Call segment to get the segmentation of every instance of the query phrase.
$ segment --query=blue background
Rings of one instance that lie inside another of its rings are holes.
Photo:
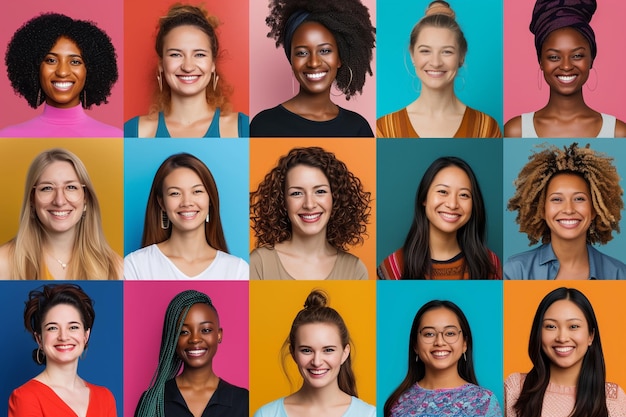
[[[377,264],[381,263],[383,259],[403,246],[413,218],[415,195],[424,172],[435,159],[442,156],[456,156],[462,158],[470,165],[476,176],[481,189],[486,210],[486,245],[502,259],[502,140],[484,139],[461,140],[457,139],[377,139]]]
[[[531,153],[540,149],[535,147],[543,142],[562,148],[576,142],[583,148],[589,142],[591,149],[605,153],[614,159],[613,163],[616,167],[621,179],[619,184],[624,187],[623,177],[626,173],[626,142],[621,140],[593,138],[595,139],[548,139],[531,140],[503,139],[504,154],[508,156],[503,175],[504,198],[503,205],[505,209],[504,218],[504,233],[506,237],[504,244],[504,261],[512,255],[538,247],[541,243],[530,247],[527,235],[519,232],[519,225],[515,222],[516,212],[505,210],[508,200],[513,196],[515,189],[513,184],[523,166],[527,163]],[[623,234],[613,233],[613,238],[607,245],[594,245],[600,251],[625,263],[624,248],[626,246],[626,239]],[[624,218],[622,218],[620,227],[624,228]],[[624,209],[621,214],[624,216]]]
[[[468,50],[464,64],[457,74],[455,92],[462,102],[495,118],[502,128],[503,108],[503,8],[501,0],[484,0],[479,2],[467,1],[449,1],[468,43]],[[408,50],[410,34],[415,24],[422,18],[427,7],[431,0],[387,0],[377,2],[377,39],[376,43],[377,117],[399,110],[415,100],[419,94],[413,89],[419,89],[420,85],[411,62]]]
[[[74,281],[93,299],[96,316],[90,336],[89,346],[83,359],[79,360],[78,373],[87,382],[108,388],[115,397],[118,416],[122,416],[123,394],[123,347],[122,282],[92,281]],[[4,320],[3,341],[0,345],[0,355],[3,359],[0,368],[0,403],[7,407],[9,397],[12,391],[43,371],[44,367],[36,364],[30,355],[37,345],[31,334],[26,331],[23,324],[23,312],[29,291],[36,289],[48,284],[40,281],[5,281],[0,283],[0,307]],[[62,283],[58,281],[53,284]]]
[[[140,248],[147,201],[154,176],[158,168],[166,158],[175,153],[187,152],[202,160],[212,173],[217,185],[220,201],[220,214],[227,244],[230,253],[247,261],[249,257],[249,193],[249,152],[248,139],[226,139],[214,140],[192,139],[145,139],[127,138],[124,142],[124,195],[124,212],[125,216],[124,233],[124,255]]]
[[[502,281],[441,281],[414,280],[410,281],[377,281],[377,415],[382,417],[385,401],[405,377],[407,370],[407,347],[412,323],[418,309],[427,302],[435,299],[452,301],[459,306],[468,319],[473,337],[474,365],[479,385],[492,391],[497,397],[501,407],[503,407],[503,322],[503,292]]]

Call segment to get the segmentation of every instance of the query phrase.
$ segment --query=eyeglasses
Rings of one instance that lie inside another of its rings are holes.
[[[66,200],[70,202],[77,202],[84,198],[84,186],[86,185],[74,182],[70,182],[62,186],[59,186],[48,183],[41,184],[33,186],[36,198],[43,203],[48,203],[52,202],[59,191],[62,191]]]
[[[455,343],[459,339],[460,333],[463,331],[453,326],[445,327],[443,331],[437,331],[431,327],[426,327],[420,330],[419,333],[420,338],[424,343],[429,344],[433,344],[437,338],[438,334],[442,334],[443,339],[446,343],[451,344]]]

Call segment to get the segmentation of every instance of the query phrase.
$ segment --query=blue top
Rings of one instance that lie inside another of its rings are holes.
[[[503,272],[504,279],[533,280],[547,280],[555,279],[559,270],[560,264],[553,250],[551,243],[541,245],[535,249],[511,256],[504,264]],[[620,261],[614,258],[600,252],[591,245],[587,244],[587,249],[589,260],[589,271],[590,275],[589,279],[626,279],[626,265]]]
[[[221,137],[219,128],[220,108],[216,108],[211,124],[203,137],[205,138],[212,137]],[[124,125],[124,137],[138,137],[139,121],[139,115],[127,121]],[[237,113],[238,119],[238,133],[239,137],[249,137],[249,117],[242,113]],[[158,112],[158,122],[155,137],[171,138],[171,136],[166,125],[163,112]]]
[[[353,396],[349,407],[342,417],[376,417],[376,408]],[[288,417],[284,407],[284,398],[280,398],[261,407],[255,412],[254,417]]]
[[[496,397],[490,390],[468,383],[456,388],[428,390],[416,383],[399,397],[396,403],[391,410],[391,417],[431,417],[435,416],[458,417],[474,417],[478,416],[495,417],[502,417],[502,412]]]

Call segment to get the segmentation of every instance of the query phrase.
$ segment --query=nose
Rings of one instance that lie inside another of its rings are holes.
[[[431,65],[432,65],[436,67],[440,66],[442,64],[442,60],[440,54],[436,53],[433,53],[432,56],[431,61]]]
[[[316,207],[316,203],[315,198],[312,194],[306,194],[304,198],[304,203],[303,208],[308,209],[312,209]]]
[[[570,200],[566,200],[564,203],[563,209],[562,209],[564,213],[572,213],[575,211],[572,203]]]
[[[57,64],[56,68],[55,69],[55,74],[60,77],[65,77],[70,74],[69,64],[66,60],[60,59]]]
[[[308,66],[313,68],[318,67],[321,63],[320,57],[315,53],[310,53],[309,56],[308,63],[307,61]]]
[[[313,356],[311,360],[311,365],[314,367],[320,367],[322,364],[321,358],[321,354],[317,352],[316,352],[312,354],[314,355]]]
[[[60,328],[59,329],[57,336],[57,340],[59,340],[61,341],[66,339],[66,337],[64,329]]]
[[[185,206],[184,207],[188,206],[192,204],[192,199],[190,193],[184,192],[182,193],[182,197],[180,201],[181,206]]]
[[[569,334],[567,330],[568,329],[560,328],[557,331],[556,340],[560,342],[564,342],[568,340],[569,338]]]
[[[59,187],[54,190],[54,194],[53,201],[55,205],[60,206],[64,205],[66,203],[67,199],[66,199],[64,190],[60,187]]]
[[[446,200],[446,205],[448,208],[455,209],[458,207],[458,199],[456,195],[454,194],[450,194]]]
[[[191,72],[194,70],[195,66],[194,62],[192,57],[184,57],[183,60],[181,67],[181,70],[185,72]]]
[[[190,332],[190,336],[188,340],[189,345],[190,344],[194,344],[200,341],[200,337],[199,332],[198,332],[194,330]]]
[[[446,343],[443,337],[443,332],[438,332],[436,335],[435,339],[434,344],[440,346],[445,344]]]
[[[566,71],[571,69],[572,67],[570,59],[568,56],[564,56],[561,61],[560,68]]]

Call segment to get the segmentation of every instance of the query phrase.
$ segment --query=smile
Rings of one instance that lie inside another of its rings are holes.
[[[443,76],[445,73],[445,71],[435,70],[425,70],[426,74],[434,78],[438,78]]]
[[[322,214],[320,213],[316,213],[312,214],[300,214],[299,217],[306,223],[313,223],[319,220]]]
[[[310,80],[319,80],[323,78],[323,77],[327,75],[327,72],[318,72],[316,73],[305,73],[306,78]]]
[[[580,220],[572,219],[563,219],[561,220],[557,220],[558,223],[562,226],[566,228],[576,228],[581,222]]]
[[[199,78],[201,76],[197,75],[177,75],[177,78],[183,82],[186,83],[192,83],[196,82]]]
[[[195,350],[187,350],[186,352],[187,356],[192,357],[199,357],[204,355],[207,351],[207,349],[197,349]]]
[[[55,217],[60,218],[64,218],[68,217],[71,212],[71,211],[67,210],[69,211],[49,211],[50,214]]]
[[[566,356],[571,353],[574,349],[574,347],[570,346],[566,346],[568,347],[554,347],[554,351],[555,351],[557,355],[562,356]]]
[[[309,369],[308,372],[313,375],[317,377],[326,375],[329,371],[328,369]]]
[[[449,222],[456,222],[461,216],[460,214],[443,212],[438,212],[442,219]]]
[[[61,351],[66,351],[73,350],[75,346],[73,345],[57,345],[56,344],[55,349]]]
[[[573,82],[577,77],[577,75],[561,75],[556,78],[562,83],[568,84]]]
[[[56,89],[64,91],[68,90],[75,84],[72,82],[67,81],[65,82],[52,82],[52,84]]]
[[[433,351],[435,352],[431,352],[431,353],[434,357],[439,359],[443,358],[447,358],[450,354],[450,352],[448,351]]]
[[[187,212],[179,212],[178,214],[182,217],[186,219],[192,219],[200,212],[196,211],[191,211]]]

